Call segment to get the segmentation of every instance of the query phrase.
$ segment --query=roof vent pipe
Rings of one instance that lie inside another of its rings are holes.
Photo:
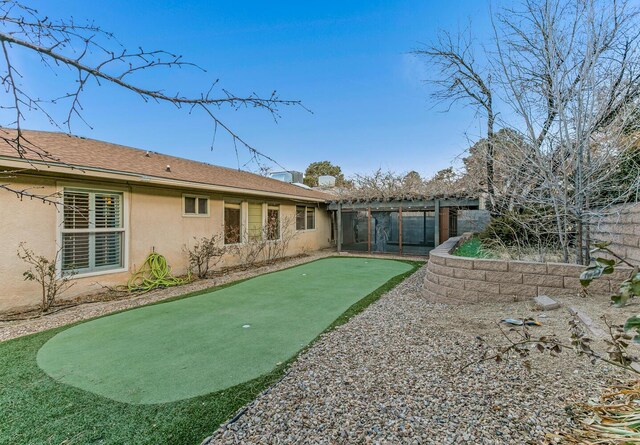
[[[171,168],[170,165],[167,165],[166,167],[166,171],[169,172],[171,172]]]

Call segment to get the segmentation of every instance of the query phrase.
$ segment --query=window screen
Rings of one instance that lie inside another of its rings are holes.
[[[279,207],[275,206],[269,206],[267,213],[267,240],[278,240],[280,237],[280,214]]]
[[[296,206],[296,230],[305,230],[305,215],[306,207],[304,206]]]
[[[306,212],[306,229],[308,230],[315,229],[315,208],[311,207],[307,207]]]
[[[224,238],[225,244],[236,244],[241,242],[241,210],[239,204],[225,204],[224,213]]]

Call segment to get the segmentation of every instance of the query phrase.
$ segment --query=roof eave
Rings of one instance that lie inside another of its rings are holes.
[[[11,168],[24,170],[26,164],[30,166],[30,170],[38,171],[36,165],[46,166],[48,172],[58,173],[68,175],[80,175],[80,172],[85,173],[90,172],[89,178],[106,179],[152,185],[194,189],[211,191],[215,192],[288,199],[298,201],[325,203],[329,198],[318,198],[293,194],[266,191],[229,186],[216,185],[147,175],[93,167],[67,164],[61,164],[35,160],[19,159],[0,155],[0,165]]]

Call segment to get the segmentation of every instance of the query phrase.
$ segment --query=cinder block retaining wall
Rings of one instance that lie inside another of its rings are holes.
[[[613,208],[610,215],[602,218],[592,226],[592,234],[594,239],[612,242],[610,247],[618,254],[625,257],[633,263],[640,264],[640,204],[629,204]]]
[[[584,266],[560,263],[540,263],[532,262],[466,258],[451,255],[455,248],[472,234],[464,234],[463,236],[451,238],[430,252],[425,281],[424,294],[431,301],[449,303],[501,302],[527,300],[539,295],[557,296],[576,295],[582,290],[579,280],[580,273],[584,270]],[[612,286],[616,286],[630,274],[628,269],[620,269],[612,274],[594,281],[588,288],[592,295],[611,295]]]

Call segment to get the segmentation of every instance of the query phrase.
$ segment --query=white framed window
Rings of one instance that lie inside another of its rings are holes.
[[[62,273],[69,272],[80,274],[113,270],[124,268],[125,234],[123,207],[123,196],[121,192],[64,188],[63,193],[63,218],[61,232],[61,239],[62,253],[60,263],[60,269]]]
[[[183,197],[183,216],[209,216],[209,198],[206,196],[192,195],[188,195],[184,194]]]
[[[238,244],[242,242],[242,207],[240,203],[229,203],[225,202],[224,207],[224,244]]]
[[[316,223],[316,211],[315,207],[306,206],[302,206],[298,205],[300,206],[296,206],[296,230],[302,231],[303,230],[311,230],[315,229]]]

